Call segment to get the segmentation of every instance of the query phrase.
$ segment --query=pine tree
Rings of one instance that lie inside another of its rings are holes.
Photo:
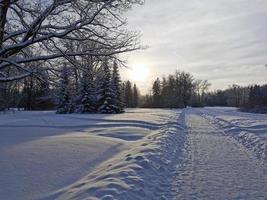
[[[117,109],[116,105],[114,105],[115,94],[111,83],[111,74],[107,59],[105,60],[102,65],[101,67],[103,68],[103,74],[99,92],[98,97],[99,104],[98,111],[99,113],[108,114],[115,114],[117,110]]]
[[[139,94],[136,84],[134,84],[133,89],[133,107],[136,107],[134,108],[138,107],[139,103]]]
[[[115,94],[114,99],[114,104],[116,107],[116,113],[120,113],[124,112],[124,106],[122,100],[122,94],[121,81],[120,77],[119,70],[117,62],[114,62],[113,70],[112,83],[112,87]]]
[[[91,113],[96,111],[96,103],[95,92],[94,79],[91,67],[89,67],[86,72],[84,72],[80,82],[80,87],[78,105],[79,103],[78,107],[77,112],[86,113]]]
[[[69,87],[69,77],[67,69],[67,67],[63,67],[62,71],[61,72],[60,83],[59,88],[58,101],[58,105],[57,114],[64,114],[73,112],[73,108],[70,94]]]

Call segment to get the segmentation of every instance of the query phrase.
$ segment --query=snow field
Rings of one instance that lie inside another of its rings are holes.
[[[179,120],[180,126],[177,121],[182,111],[177,111],[150,109],[131,109],[126,113],[119,115],[84,115],[80,114],[64,115],[57,115],[52,112],[17,112],[13,114],[0,115],[0,133],[1,137],[0,144],[0,199],[18,200],[23,199],[73,199],[94,198],[98,199],[129,196],[133,199],[141,198],[145,195],[154,194],[153,190],[158,174],[162,174],[162,180],[167,181],[167,164],[171,160],[166,154],[176,155],[174,150],[181,147],[173,143],[182,144],[184,120],[182,116]],[[180,133],[178,141],[176,131]],[[143,184],[148,184],[145,189]],[[139,188],[140,192],[135,192]]]
[[[267,168],[260,161],[266,164],[267,115],[241,113],[232,108],[206,108],[200,109],[188,108],[181,110],[147,109],[129,109],[126,113],[118,115],[101,115],[97,114],[89,115],[77,114],[57,115],[53,112],[17,112],[13,114],[0,115],[0,199],[17,200],[73,200],[87,199],[92,200],[110,200],[121,199],[138,200],[144,199],[148,200],[181,199],[226,199],[266,199]]]

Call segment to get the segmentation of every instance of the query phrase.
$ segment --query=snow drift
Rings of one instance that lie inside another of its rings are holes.
[[[99,166],[97,170],[73,184],[54,193],[44,198],[45,200],[52,199],[66,200],[70,199],[74,200],[83,199],[99,199],[103,200],[120,199],[127,199],[131,200],[144,199],[164,199],[164,187],[168,191],[171,179],[171,173],[175,170],[175,166],[179,163],[179,158],[180,152],[183,148],[185,136],[184,132],[185,128],[185,118],[184,113],[178,113],[178,112],[172,115],[167,123],[163,125],[160,129],[155,131],[136,144],[129,150],[125,151]]]

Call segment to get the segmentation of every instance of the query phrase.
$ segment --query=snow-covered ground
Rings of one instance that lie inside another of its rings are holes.
[[[0,114],[0,199],[15,200],[27,200],[36,199],[45,200],[60,199],[64,200],[73,199],[100,199],[104,200],[115,199],[143,199],[147,200],[152,199],[267,199],[266,139],[267,133],[267,115],[241,113],[232,108],[208,108],[200,109],[188,108],[181,110],[140,109],[129,109],[126,113],[118,115],[83,115],[79,114],[65,115],[57,115],[52,112],[20,112],[5,114]]]
[[[237,140],[242,144],[252,151],[259,159],[266,163],[267,161],[267,114],[256,114],[250,113],[240,112],[235,108],[206,108],[204,109],[198,109],[199,113],[200,113],[220,130],[224,132],[224,134],[231,136]]]
[[[81,115],[77,114],[67,115],[57,115],[53,112],[17,112],[14,114],[0,114],[0,199],[54,199],[55,195],[59,198],[63,195],[62,199],[71,199],[73,195],[68,194],[78,184],[85,179],[90,183],[90,188],[93,187],[91,178],[95,176],[100,181],[93,181],[96,185],[94,190],[80,194],[83,190],[79,190],[79,196],[98,196],[104,197],[105,189],[104,178],[98,178],[108,173],[123,173],[125,168],[130,171],[132,166],[138,171],[146,161],[143,155],[155,152],[157,155],[162,152],[156,150],[156,144],[165,138],[160,136],[165,134],[165,130],[173,126],[181,128],[175,121],[181,111],[138,109],[133,109],[124,114],[118,115]],[[117,166],[119,170],[111,170],[112,166],[120,162],[122,166]],[[128,181],[139,181],[134,179]],[[139,166],[136,162],[141,162]],[[65,193],[69,196],[65,198]]]

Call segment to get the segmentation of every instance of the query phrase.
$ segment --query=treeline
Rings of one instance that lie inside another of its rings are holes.
[[[134,84],[130,81],[129,80],[127,81],[122,83],[122,92],[123,96],[122,98],[125,105],[125,107],[130,108],[134,108],[139,107],[140,103],[140,93],[138,88],[136,84]]]
[[[243,111],[247,111],[265,113],[267,112],[267,84],[261,86],[259,85],[255,85],[243,87],[242,86],[234,85],[230,86],[228,89],[224,90],[218,90],[214,92],[211,92],[207,94],[205,99],[206,103],[204,103],[208,106],[225,106],[238,107]]]
[[[177,71],[176,73],[167,77],[163,77],[162,79],[157,78],[153,83],[151,90],[151,94],[147,95],[143,97],[143,102],[141,107],[148,108],[184,108],[188,106],[195,107],[214,106],[218,106],[239,107],[242,111],[261,112],[267,112],[267,85],[256,85],[243,87],[237,85],[233,85],[224,90],[219,90],[211,92],[208,92],[210,85],[207,80],[198,80],[193,77],[190,73],[182,72]]]
[[[54,88],[51,87],[51,83],[48,81],[48,77],[47,73],[43,73],[41,78],[37,78],[33,76],[28,77],[21,81],[19,80],[10,82],[0,83],[0,111],[7,110],[11,108],[16,108],[26,110],[45,110],[55,108],[55,99],[54,97],[56,92]]]
[[[157,78],[154,82],[152,86],[151,94],[145,96],[143,102],[142,107],[153,108],[184,108],[187,106],[205,106],[205,95],[210,85],[207,80],[201,81],[203,80],[195,80],[193,76],[189,73],[177,71],[174,75],[170,75],[161,79]]]
[[[137,107],[152,108],[184,108],[188,106],[196,107],[211,106],[224,106],[239,107],[242,111],[261,112],[267,112],[267,85],[256,85],[244,87],[236,85],[229,86],[227,89],[208,92],[210,85],[207,80],[196,80],[190,73],[182,72],[177,72],[161,79],[157,78],[153,83],[150,94],[141,97],[137,85],[128,81],[122,82],[120,77],[118,64],[115,59],[108,58],[96,59],[88,57],[78,62],[84,66],[79,67],[65,63],[60,66],[58,73],[51,73],[48,71],[44,71],[37,76],[31,76],[21,80],[10,82],[0,83],[0,110],[7,110],[10,108],[16,108],[26,110],[46,110],[57,109],[57,113],[119,113],[124,112],[124,107],[133,108]]]
[[[61,67],[58,74],[52,74],[47,72],[38,77],[32,76],[26,78],[22,81],[17,81],[5,83],[0,83],[0,110],[7,110],[10,108],[17,108],[25,110],[44,110],[57,109],[57,113],[112,113],[123,113],[125,107],[137,107],[139,103],[139,94],[137,86],[129,81],[121,82],[118,65],[116,61],[111,59],[95,60],[89,57],[82,63],[88,67],[80,68],[64,64]]]

